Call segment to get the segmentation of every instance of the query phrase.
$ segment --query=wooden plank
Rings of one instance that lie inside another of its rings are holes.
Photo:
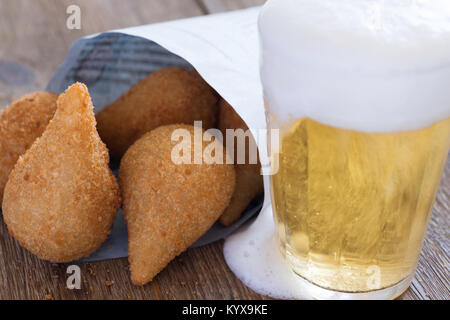
[[[246,8],[254,6],[263,5],[267,0],[199,0],[207,11],[209,13],[215,13]]]
[[[194,0],[132,0],[128,1],[118,0],[79,0],[75,1],[67,0],[14,0],[12,1],[0,1],[0,38],[2,42],[0,49],[0,108],[10,103],[10,101],[28,92],[45,88],[49,80],[62,62],[72,42],[83,36],[109,30],[199,15],[203,13]],[[67,15],[66,10],[67,6],[75,3],[81,7],[81,30],[69,30],[66,26]]]

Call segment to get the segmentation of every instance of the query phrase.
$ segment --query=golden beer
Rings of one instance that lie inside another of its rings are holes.
[[[272,197],[280,246],[288,261],[297,274],[319,287],[342,292],[366,292],[394,286],[414,272],[450,145],[450,118],[423,129],[392,133],[369,133],[341,129],[325,125],[304,117],[293,123],[282,137],[278,173],[272,177]]]
[[[275,228],[280,247],[289,267],[297,274],[298,286],[308,297],[322,299],[392,299],[404,292],[412,280],[450,144],[450,2],[446,0],[402,0],[396,1],[368,0],[268,0],[262,10],[259,19],[261,57],[260,72],[269,129],[278,129],[281,133],[280,147],[269,145],[272,170],[280,169],[271,179]],[[279,150],[279,160],[274,156]]]

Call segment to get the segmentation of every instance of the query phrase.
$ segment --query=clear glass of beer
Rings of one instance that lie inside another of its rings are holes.
[[[300,277],[311,297],[327,299],[394,299],[409,287],[417,264],[426,230],[450,146],[450,3],[445,0],[400,0],[394,1],[368,0],[269,0],[263,8],[259,21],[261,48],[261,74],[269,129],[280,129],[281,140],[277,167],[279,171],[271,177],[272,200],[279,246],[292,270]]]

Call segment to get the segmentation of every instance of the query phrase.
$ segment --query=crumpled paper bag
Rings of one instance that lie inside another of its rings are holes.
[[[87,84],[97,113],[103,107],[117,99],[132,86],[152,72],[167,66],[179,66],[196,69],[203,78],[225,99],[230,103],[245,121],[256,137],[259,130],[264,130],[266,126],[263,100],[259,74],[259,48],[257,26],[257,18],[260,7],[226,13],[136,27],[113,31],[80,39],[73,44],[65,60],[48,85],[47,90],[60,93],[74,82],[79,81]],[[123,218],[123,212],[119,211],[111,235],[99,250],[84,261],[93,261],[124,257],[128,256],[128,242],[126,225]],[[201,238],[193,246],[202,246],[224,238],[236,230],[260,211],[263,204],[263,197],[252,202],[241,219],[228,228],[217,223]],[[259,146],[261,162],[265,166],[267,161],[265,137],[256,140]],[[267,179],[266,180],[266,203],[268,202]]]

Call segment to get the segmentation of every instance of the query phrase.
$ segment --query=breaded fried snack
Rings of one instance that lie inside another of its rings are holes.
[[[112,157],[121,157],[130,146],[145,133],[163,125],[182,123],[193,125],[195,121],[203,121],[203,126],[205,130],[213,127],[216,123],[218,112],[217,102],[218,98],[215,92],[201,77],[196,71],[191,71],[178,67],[168,67],[150,74],[147,78],[143,79],[117,100],[97,114],[98,131],[102,139],[109,148]]]
[[[237,157],[237,147],[238,145],[237,138],[235,138],[234,145],[234,158],[236,177],[236,185],[230,204],[225,210],[221,216],[220,221],[223,225],[227,226],[239,219],[244,211],[253,199],[264,191],[263,178],[260,173],[261,167],[259,160],[257,164],[250,164],[248,155],[249,151],[249,145],[246,141],[246,159],[245,164],[238,164]],[[226,129],[242,129],[245,131],[249,129],[243,120],[227,102],[222,98],[219,103],[220,112],[219,117],[219,127],[224,137],[224,144],[226,145],[227,138]]]
[[[173,162],[172,153],[178,154],[176,147],[179,141],[172,141],[171,137],[175,130],[183,130],[191,136],[186,141],[190,146],[194,132],[194,127],[186,125],[170,125],[158,128],[146,134],[130,147],[122,159],[119,174],[119,179],[123,200],[123,208],[128,228],[129,240],[129,258],[132,282],[137,285],[143,285],[151,281],[167,264],[191,245],[211,227],[228,205],[235,186],[234,165],[220,164],[190,164]],[[220,153],[225,151],[221,142],[214,140],[213,144]],[[199,149],[204,151],[207,146],[204,142]],[[193,146],[190,152],[181,153],[190,155],[195,151]]]
[[[23,155],[36,139],[41,136],[56,110],[56,106],[57,94],[46,92],[35,92],[24,96],[20,99],[14,102],[0,111],[0,206],[2,201],[4,189],[11,171],[18,160],[19,156]]]
[[[86,85],[76,83],[67,89],[65,93],[60,95],[57,101],[57,111],[44,132],[18,161],[11,173],[4,192],[3,207],[4,220],[11,235],[24,247],[40,258],[54,262],[66,262],[86,257],[99,248],[109,233],[117,211],[120,206],[120,194],[118,185],[108,165],[109,159],[108,151],[97,133],[93,107]]]

